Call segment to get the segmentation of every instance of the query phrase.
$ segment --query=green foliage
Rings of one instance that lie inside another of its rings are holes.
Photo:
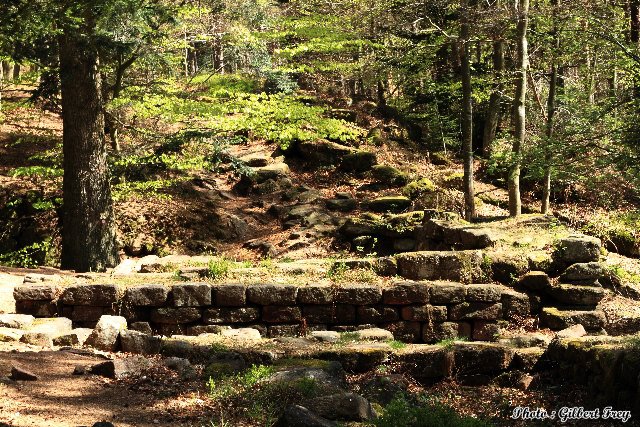
[[[51,238],[50,237],[40,242],[36,242],[26,246],[18,250],[2,254],[0,254],[0,265],[24,268],[34,268],[47,263],[51,263],[53,256],[54,246]]]
[[[210,260],[208,264],[207,277],[214,280],[222,279],[228,276],[233,265],[233,262],[223,257],[215,258]]]
[[[473,418],[459,415],[451,408],[445,406],[439,403],[422,399],[415,403],[410,402],[402,396],[398,396],[384,408],[384,413],[374,421],[373,425],[377,427],[487,427],[491,425],[488,422]]]
[[[450,338],[444,339],[436,343],[436,345],[438,345],[442,347],[447,350],[452,350],[456,342],[463,341],[467,341],[467,337],[458,337],[456,338]]]
[[[424,194],[435,192],[436,188],[433,182],[427,178],[423,178],[411,182],[404,187],[402,191],[403,195],[412,199],[416,199],[417,198]]]
[[[396,349],[397,350],[405,348],[407,345],[407,344],[401,341],[395,340],[389,340],[391,341],[387,341],[387,343],[392,349]]]
[[[304,141],[324,138],[345,143],[357,140],[363,136],[363,130],[352,124],[341,120],[324,117],[325,107],[306,105],[305,98],[289,93],[294,88],[282,81],[281,93],[261,94],[245,91],[256,87],[241,77],[231,75],[218,77],[207,87],[208,81],[199,85],[204,92],[198,97],[185,97],[180,89],[180,82],[167,80],[162,85],[162,89],[151,94],[147,93],[145,88],[129,88],[119,100],[114,101],[114,108],[123,108],[139,118],[161,120],[169,123],[190,122],[194,127],[205,128],[220,135],[249,133],[253,138],[261,139],[279,144],[283,148],[287,148],[293,141]],[[224,86],[224,79],[229,79],[229,86]]]
[[[245,388],[251,388],[260,381],[265,378],[271,375],[274,371],[273,367],[261,365],[252,365],[249,369],[240,375],[239,374],[238,380],[241,386]]]

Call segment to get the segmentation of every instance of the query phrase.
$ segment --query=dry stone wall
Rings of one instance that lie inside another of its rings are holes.
[[[461,337],[479,340],[493,340],[498,330],[498,321],[516,316],[528,317],[531,313],[531,303],[528,295],[500,285],[431,281],[404,281],[387,288],[371,285],[325,286],[317,285],[300,286],[267,284],[248,285],[232,284],[187,283],[174,285],[170,287],[156,284],[143,285],[120,289],[114,284],[91,284],[70,286],[63,289],[57,285],[22,285],[15,288],[14,296],[19,303],[20,313],[38,316],[62,316],[70,318],[77,327],[93,327],[102,315],[122,315],[131,324],[148,323],[152,330],[165,335],[204,332],[226,326],[253,326],[270,336],[294,334],[307,330],[352,330],[364,325],[381,327],[392,331],[395,337],[410,342],[436,342],[443,339]]]

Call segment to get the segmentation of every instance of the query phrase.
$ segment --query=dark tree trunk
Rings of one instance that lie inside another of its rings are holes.
[[[21,68],[20,64],[15,63],[13,67],[13,79],[16,80],[20,78],[21,72]]]
[[[115,225],[105,147],[103,108],[101,89],[101,81],[98,70],[98,55],[95,49],[88,45],[77,33],[69,32],[60,36],[59,42],[60,71],[62,100],[64,173],[63,192],[62,268],[73,269],[80,272],[91,271],[102,271],[115,265],[117,260]]]
[[[460,39],[461,47],[461,77],[463,97],[462,126],[462,145],[464,161],[464,181],[465,209],[465,218],[469,221],[476,217],[475,208],[474,178],[473,163],[473,148],[472,144],[473,138],[472,132],[473,128],[473,114],[472,93],[469,50],[469,37],[470,33],[469,14],[470,13],[467,1],[463,1],[461,13]]]
[[[517,29],[517,66],[516,93],[514,103],[514,122],[515,132],[512,150],[514,160],[509,172],[508,182],[509,202],[509,208],[510,216],[517,216],[521,214],[520,178],[522,149],[525,141],[526,131],[526,103],[528,60],[527,35],[528,22],[529,0],[518,0],[516,4],[518,20]]]
[[[2,61],[2,67],[3,71],[4,79],[9,80],[11,77],[12,69],[11,65],[9,61]]]
[[[493,42],[493,57],[494,79],[493,90],[490,96],[485,122],[482,147],[483,155],[488,156],[490,153],[490,148],[496,136],[498,125],[500,121],[500,110],[502,86],[502,80],[505,66],[504,43],[501,39]]]

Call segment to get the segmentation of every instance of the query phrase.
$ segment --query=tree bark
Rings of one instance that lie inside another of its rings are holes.
[[[97,51],[72,29],[59,36],[59,51],[62,100],[64,176],[63,181],[62,268],[80,271],[102,271],[115,265],[117,260],[115,225],[105,146],[103,108]]]
[[[460,24],[461,62],[461,77],[463,97],[462,126],[462,146],[464,162],[464,182],[465,210],[465,218],[469,221],[476,217],[475,206],[475,202],[473,170],[473,148],[472,144],[473,136],[473,112],[472,93],[469,50],[469,35],[470,31],[469,16],[469,5],[467,0],[463,0],[462,5]]]
[[[11,65],[9,61],[2,61],[2,67],[3,71],[4,79],[9,80],[11,77],[12,69]]]
[[[20,78],[21,72],[21,68],[20,64],[15,63],[13,67],[13,79],[16,80]]]
[[[493,41],[493,52],[494,82],[492,92],[490,96],[484,128],[482,148],[484,156],[489,156],[491,145],[495,139],[498,125],[500,121],[500,110],[502,86],[502,79],[504,71],[504,42],[500,40]]]
[[[513,158],[508,177],[509,209],[510,216],[517,216],[521,214],[520,175],[522,151],[526,135],[526,104],[528,61],[527,32],[528,22],[529,0],[518,0],[516,4],[518,20],[517,29],[517,63],[516,95],[514,102],[514,112],[515,132],[512,150]]]

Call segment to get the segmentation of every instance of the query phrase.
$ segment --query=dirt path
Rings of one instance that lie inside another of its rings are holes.
[[[23,281],[23,277],[4,273],[0,272],[0,313],[15,313],[15,301],[13,298],[13,292],[14,286],[21,284]]]
[[[17,364],[39,376],[38,381],[10,381],[0,382],[0,424],[5,423],[11,426],[64,427],[91,426],[98,421],[109,421],[118,427],[172,425],[170,426],[205,425],[204,421],[193,416],[188,399],[181,392],[191,387],[182,387],[177,380],[170,381],[174,387],[166,387],[145,376],[135,381],[116,381],[93,375],[73,375],[74,367],[78,365],[90,365],[103,361],[96,356],[76,354],[65,351],[23,352],[11,353],[6,351],[0,354],[0,376],[6,376],[12,364]]]

